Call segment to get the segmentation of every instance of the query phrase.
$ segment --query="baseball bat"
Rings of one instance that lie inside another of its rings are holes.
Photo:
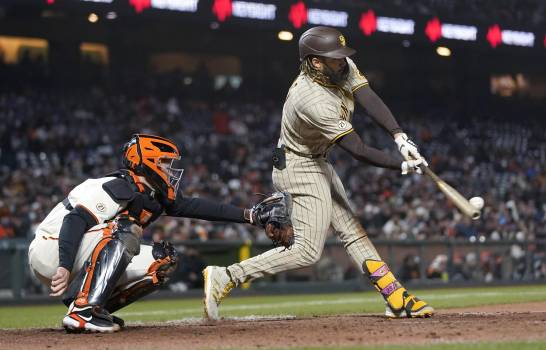
[[[429,168],[425,166],[421,166],[421,168],[425,174],[429,176],[436,184],[439,189],[444,193],[463,214],[469,217],[474,220],[479,219],[481,214],[479,210],[475,207],[464,197],[456,190],[444,181]]]

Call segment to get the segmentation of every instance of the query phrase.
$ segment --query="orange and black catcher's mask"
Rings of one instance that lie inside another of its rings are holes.
[[[157,192],[167,200],[172,201],[175,199],[183,169],[177,169],[173,167],[175,161],[180,159],[180,153],[175,143],[168,139],[158,136],[143,134],[135,134],[129,142],[124,145],[123,150],[123,165],[127,168],[133,171],[136,175],[143,176],[146,180],[153,188]]]

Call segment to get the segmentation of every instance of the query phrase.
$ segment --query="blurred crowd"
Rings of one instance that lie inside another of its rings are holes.
[[[53,207],[67,195],[71,188],[90,177],[101,177],[121,166],[121,146],[136,132],[159,134],[174,139],[182,149],[182,166],[185,170],[181,187],[184,195],[205,197],[247,208],[273,190],[271,179],[271,157],[279,132],[283,101],[259,98],[231,90],[212,90],[207,79],[193,76],[191,82],[179,74],[164,74],[147,77],[126,75],[117,84],[90,84],[83,80],[67,89],[50,81],[47,69],[36,69],[36,62],[5,68],[0,67],[0,78],[13,83],[0,87],[0,238],[32,239],[35,228]],[[481,218],[475,222],[463,217],[428,178],[419,175],[401,176],[400,172],[363,165],[335,146],[328,156],[342,179],[356,214],[372,238],[396,241],[431,241],[494,242],[508,239],[516,243],[474,251],[460,251],[422,256],[404,253],[396,267],[402,280],[483,280],[544,278],[546,271],[544,243],[528,244],[524,241],[546,239],[546,129],[541,117],[541,106],[537,109],[474,107],[463,110],[428,106],[424,113],[395,113],[402,127],[419,146],[433,170],[467,197],[481,196],[486,200]],[[217,223],[163,217],[145,230],[146,241],[169,240],[179,242],[190,240],[203,242],[217,240],[268,242],[262,230],[249,225]],[[178,291],[199,287],[202,283],[201,269],[206,263],[197,250],[187,248],[180,257],[185,260],[169,288]],[[366,143],[398,156],[391,138],[358,108],[352,122]],[[341,270],[326,252],[316,267],[315,280],[352,279],[358,274],[353,270]]]
[[[31,238],[35,227],[55,204],[63,199],[71,188],[89,177],[100,177],[119,167],[121,146],[136,132],[149,132],[173,138],[181,146],[184,171],[182,189],[186,196],[200,196],[247,207],[259,200],[260,195],[272,191],[271,174],[271,153],[278,136],[282,103],[267,101],[256,103],[236,101],[211,103],[203,100],[187,100],[178,96],[163,97],[151,95],[137,96],[110,94],[99,88],[89,90],[5,92],[0,95],[0,238],[13,237]],[[397,240],[416,240],[454,238],[498,240],[519,238],[526,240],[545,237],[546,187],[546,131],[539,120],[499,121],[493,116],[469,116],[463,120],[401,115],[398,119],[405,130],[421,147],[432,168],[445,180],[467,197],[482,196],[486,203],[480,220],[472,221],[462,216],[425,176],[401,176],[399,172],[362,165],[340,150],[334,148],[329,157],[343,181],[357,215],[371,236]],[[259,230],[247,225],[228,225],[185,219],[163,218],[146,230],[146,239],[199,240],[226,239],[261,240],[266,238]],[[354,126],[367,143],[397,154],[391,138],[359,110],[354,117]]]

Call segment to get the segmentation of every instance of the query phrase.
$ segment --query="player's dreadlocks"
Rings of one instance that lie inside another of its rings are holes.
[[[300,65],[300,71],[307,75],[315,81],[317,81],[324,84],[332,84],[332,83],[329,77],[325,74],[319,70],[314,67],[311,62],[314,56],[309,56],[304,59]]]
[[[347,63],[342,72],[337,73],[332,70],[328,65],[324,64],[324,70],[322,71],[315,68],[312,63],[312,59],[318,56],[307,56],[302,62],[299,69],[310,77],[315,81],[324,84],[342,85],[346,79],[349,72],[349,67]]]

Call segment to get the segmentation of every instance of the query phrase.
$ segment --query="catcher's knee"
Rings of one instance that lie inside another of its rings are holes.
[[[118,240],[124,245],[129,255],[133,256],[140,254],[140,239],[142,235],[142,229],[132,218],[127,215],[120,215],[115,221],[112,230],[112,234],[114,238]]]
[[[163,242],[155,242],[152,248],[152,255],[155,260],[149,268],[148,270],[148,274],[154,276],[154,283],[160,283],[162,284],[166,282],[171,274],[175,271],[178,264],[178,253],[174,246],[169,242],[161,241]]]

